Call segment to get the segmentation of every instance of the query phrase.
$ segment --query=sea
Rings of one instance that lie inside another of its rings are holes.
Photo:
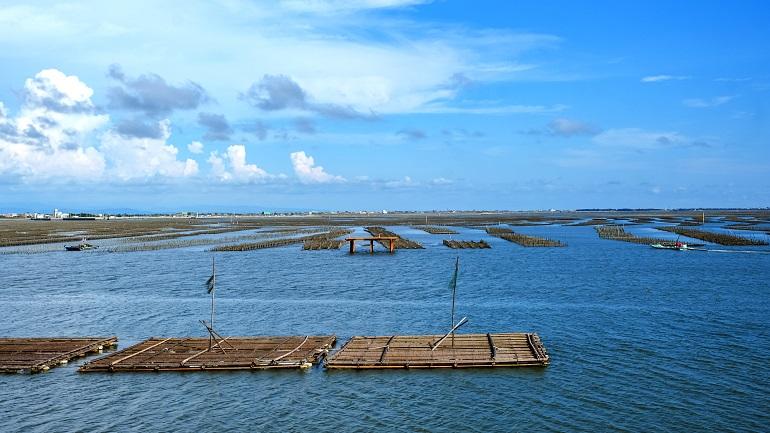
[[[426,249],[386,252],[347,254],[347,250],[303,251],[299,245],[243,252],[211,253],[206,246],[138,252],[67,252],[58,250],[28,254],[0,254],[0,336],[118,336],[120,349],[152,337],[207,336],[199,320],[208,318],[211,302],[204,286],[215,254],[217,267],[216,328],[221,335],[337,335],[337,347],[355,335],[444,334],[450,326],[451,291],[448,286],[457,256],[460,262],[455,316],[470,320],[459,333],[532,332],[539,334],[552,360],[549,367],[472,369],[329,371],[320,366],[301,371],[274,371],[122,373],[77,373],[85,358],[40,374],[0,374],[0,432],[225,432],[507,432],[530,431],[561,432],[704,432],[768,432],[770,419],[770,248],[704,246],[715,251],[672,251],[599,238],[591,226],[551,226],[513,227],[516,231],[560,240],[568,244],[561,248],[525,248],[467,227],[451,238],[488,241],[492,249],[454,251],[441,244],[450,235],[432,235],[407,226],[388,227],[392,231],[423,244]],[[626,229],[640,235],[676,238],[647,224]]]

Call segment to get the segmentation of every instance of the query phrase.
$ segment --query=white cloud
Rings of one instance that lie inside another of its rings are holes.
[[[67,76],[57,70],[47,69],[26,80],[22,95],[22,106],[18,115],[9,119],[3,105],[0,119],[0,174],[9,174],[31,182],[52,179],[91,179],[100,177],[106,167],[102,154],[89,143],[89,136],[109,121],[108,115],[96,114],[90,99],[93,92],[75,76]]]
[[[501,105],[479,106],[449,106],[443,103],[437,104],[430,103],[412,110],[413,113],[440,114],[537,114],[561,112],[569,108],[569,106],[562,104],[557,104],[548,106],[542,105]]]
[[[631,148],[641,150],[692,145],[693,140],[677,132],[666,131],[664,132],[648,131],[637,128],[621,128],[619,129],[611,129],[604,131],[593,138],[594,142],[606,146]]]
[[[454,183],[452,180],[441,177],[437,178],[434,178],[431,182],[432,185],[440,186],[443,185],[449,185]]]
[[[0,51],[26,53],[34,46],[35,58],[44,58],[55,64],[71,62],[70,47],[77,47],[79,63],[95,69],[105,68],[117,59],[126,70],[154,72],[173,82],[193,79],[212,93],[228,116],[244,107],[235,97],[264,75],[286,75],[298,83],[314,103],[339,105],[366,114],[410,113],[454,105],[463,85],[452,77],[462,76],[472,83],[537,77],[540,68],[532,62],[520,62],[518,57],[535,50],[557,46],[562,40],[554,35],[489,29],[471,30],[464,26],[412,20],[376,12],[380,9],[415,5],[423,2],[416,0],[321,1],[257,2],[242,0],[174,3],[162,8],[148,0],[121,3],[88,1],[63,4],[42,0],[20,7],[0,9]],[[221,70],[229,70],[229,80],[221,80]],[[465,111],[484,114],[491,109]],[[517,107],[501,109],[518,113]],[[414,73],[414,65],[419,65],[420,73]],[[169,21],[177,24],[170,30]],[[167,61],[173,52],[173,62]]]
[[[224,154],[221,155],[216,151],[211,152],[207,161],[211,167],[211,174],[223,182],[231,182],[244,183],[261,182],[276,178],[276,176],[270,174],[261,168],[254,164],[248,164],[246,161],[246,149],[244,145],[237,144],[229,146]]]
[[[41,71],[32,78],[28,78],[25,83],[25,103],[32,106],[44,106],[50,108],[59,107],[61,111],[90,109],[94,107],[91,101],[93,90],[75,76],[68,76],[56,69],[47,69]]]
[[[102,138],[100,149],[105,155],[110,165],[109,174],[123,181],[152,178],[156,176],[174,178],[195,176],[198,172],[198,163],[190,158],[184,161],[177,160],[178,148],[166,142],[170,137],[170,121],[164,120],[159,123],[162,134],[160,138],[148,138],[126,137],[112,131],[105,133]]]
[[[374,9],[399,8],[422,4],[431,2],[428,0],[358,0],[354,1],[346,0],[281,0],[281,5],[291,10],[302,12],[325,14],[354,12],[359,10]]]
[[[47,69],[26,80],[22,94],[23,100],[18,116],[8,118],[4,106],[0,106],[0,173],[18,177],[27,182],[37,182],[53,180],[91,182],[110,180],[124,181],[154,177],[187,177],[197,175],[198,163],[190,158],[184,161],[177,160],[178,149],[167,142],[171,134],[169,120],[160,121],[161,136],[157,138],[128,138],[112,130],[98,135],[109,122],[109,116],[98,112],[91,100],[94,91],[76,76],[68,76],[56,69]]]
[[[686,80],[692,78],[688,76],[659,75],[655,75],[653,76],[646,76],[641,79],[641,82],[647,83],[658,82],[668,81],[675,80]]]
[[[730,101],[736,97],[734,96],[720,96],[709,99],[695,98],[687,99],[683,100],[683,104],[688,107],[693,108],[711,108],[719,106],[724,104]]]
[[[323,166],[316,166],[313,156],[306,155],[304,151],[290,153],[290,157],[294,171],[300,182],[308,184],[317,183],[322,183],[343,182],[346,180],[343,177],[330,174],[324,171]]]
[[[548,124],[548,129],[550,133],[554,135],[565,136],[588,135],[596,134],[599,130],[594,126],[582,121],[564,118],[556,118]]]
[[[189,151],[195,154],[199,154],[203,152],[204,147],[202,143],[197,141],[194,141],[187,145],[188,152]]]
[[[404,178],[397,180],[393,180],[385,182],[384,186],[388,188],[404,188],[418,186],[418,182],[414,181],[410,176],[404,176]]]

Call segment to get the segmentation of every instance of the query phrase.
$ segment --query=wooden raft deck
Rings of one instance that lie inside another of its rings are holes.
[[[316,363],[335,343],[336,336],[225,337],[209,351],[209,338],[160,338],[154,337],[120,351],[85,364],[78,370],[84,372],[108,371],[115,372],[154,371],[247,370],[277,368],[305,368]]]
[[[92,353],[99,353],[103,348],[117,345],[117,337],[86,337],[78,338],[54,337],[52,338],[0,338],[0,373],[13,373],[24,372],[35,373],[47,370],[61,364],[66,364],[69,360]]]
[[[521,333],[503,333],[501,334],[455,334],[453,346],[451,337],[447,338],[432,352],[431,345],[439,340],[443,335],[396,336],[359,336],[351,338],[339,351],[327,359],[325,366],[330,369],[374,369],[397,368],[436,368],[485,367],[544,366],[550,364],[550,359],[537,334]]]

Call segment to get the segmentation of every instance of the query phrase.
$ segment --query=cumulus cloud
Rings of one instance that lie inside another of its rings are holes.
[[[51,111],[63,113],[80,112],[91,112],[94,107],[91,101],[93,90],[75,76],[67,76],[63,73],[55,69],[48,69],[40,72],[33,78],[28,78],[25,83],[23,95],[27,107],[40,107]]]
[[[357,118],[366,119],[376,117],[373,113],[367,114],[358,111],[351,106],[311,101],[306,91],[296,82],[287,76],[283,75],[264,75],[261,80],[252,84],[248,90],[240,95],[240,98],[255,107],[265,111],[296,110],[316,113],[327,117],[343,119],[353,119]]]
[[[205,140],[218,141],[228,141],[233,131],[232,128],[224,115],[219,114],[200,112],[197,121],[199,125],[203,126],[206,130],[203,137]]]
[[[689,76],[684,76],[662,75],[654,75],[652,76],[647,76],[643,77],[640,81],[644,83],[648,83],[668,81],[675,80],[686,80],[690,78]]]
[[[68,76],[56,69],[47,69],[26,80],[23,91],[21,111],[14,117],[10,117],[3,107],[0,119],[0,174],[15,175],[29,181],[34,181],[55,178],[76,178],[85,179],[100,176],[105,168],[104,157],[89,142],[89,135],[109,122],[108,116],[96,113],[91,98],[93,91],[75,76]]]
[[[195,154],[199,154],[203,152],[204,147],[202,143],[197,141],[194,141],[187,145],[188,152],[189,151]]]
[[[147,120],[140,118],[130,118],[119,121],[115,127],[115,131],[121,135],[129,138],[133,137],[138,138],[151,138],[156,139],[162,137],[164,132],[159,121]]]
[[[216,151],[211,152],[207,161],[211,167],[211,175],[223,182],[227,182],[248,183],[265,181],[277,177],[268,173],[254,164],[248,164],[246,161],[246,149],[244,145],[237,144],[229,146],[223,155]]]
[[[164,120],[159,122],[125,121],[101,134],[109,121],[109,116],[99,113],[91,101],[93,91],[75,76],[68,76],[54,68],[40,72],[25,82],[21,109],[15,117],[7,117],[4,108],[0,121],[0,174],[15,176],[27,182],[36,182],[52,180],[95,182],[108,179],[123,181],[153,177],[183,177],[196,175],[198,168],[195,160],[177,161],[178,149],[167,142],[170,136],[170,121]]]
[[[725,104],[735,98],[735,96],[720,96],[709,99],[695,98],[687,99],[683,100],[683,104],[688,107],[693,108],[711,108],[719,106]]]
[[[322,166],[316,166],[315,163],[314,158],[303,151],[290,153],[290,157],[294,171],[300,182],[307,184],[314,184],[340,182],[346,181],[343,177],[330,174],[326,172]]]
[[[110,175],[124,181],[157,177],[163,177],[176,178],[193,176],[198,173],[198,163],[190,158],[184,161],[177,160],[178,148],[166,142],[171,134],[169,120],[159,121],[159,127],[162,132],[160,138],[148,138],[128,137],[109,131],[102,137],[101,149],[110,165]]]
[[[151,117],[167,116],[175,110],[188,110],[195,109],[210,99],[204,88],[197,83],[190,81],[179,86],[168,84],[161,76],[151,73],[132,79],[126,76],[119,65],[111,65],[108,72],[108,76],[118,82],[117,86],[109,87],[108,94],[109,106],[112,108],[129,110],[142,112]]]

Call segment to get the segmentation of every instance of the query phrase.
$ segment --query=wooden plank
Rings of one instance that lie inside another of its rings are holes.
[[[131,358],[135,356],[145,352],[166,342],[170,340],[170,338],[161,341],[155,344],[138,351],[129,355],[120,358],[110,363],[110,366],[114,366],[120,362]]]

